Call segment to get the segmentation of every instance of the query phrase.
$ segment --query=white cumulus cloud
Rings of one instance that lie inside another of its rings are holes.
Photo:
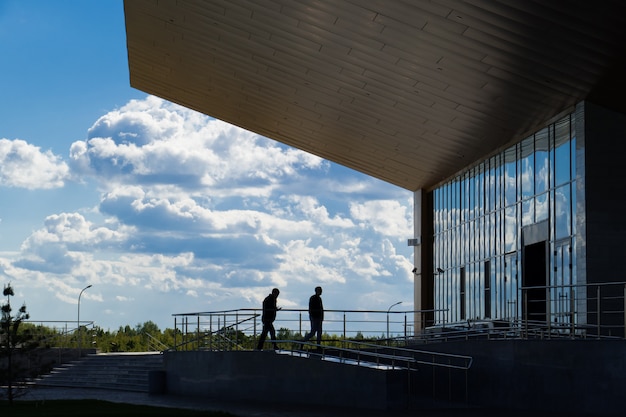
[[[50,295],[64,304],[73,304],[82,287],[93,285],[85,295],[85,318],[90,307],[103,320],[133,325],[146,320],[169,320],[172,313],[257,307],[273,286],[281,288],[281,305],[291,308],[305,308],[315,285],[323,285],[327,308],[372,308],[402,299],[407,309],[411,307],[412,280],[411,249],[405,245],[413,230],[410,193],[308,154],[151,96],[144,100],[135,100],[100,117],[89,130],[86,139],[70,144],[69,171],[62,175],[85,180],[75,187],[96,185],[100,201],[88,201],[83,207],[47,215],[11,257],[0,256],[0,273],[4,279],[47,289]],[[58,166],[68,168],[60,159],[26,144],[19,144],[46,156]]]
[[[59,155],[55,155],[49,150],[44,152],[38,147],[30,144],[23,140],[17,140],[0,139],[0,186],[15,187],[30,189],[48,189],[62,187],[69,176],[69,168]]]

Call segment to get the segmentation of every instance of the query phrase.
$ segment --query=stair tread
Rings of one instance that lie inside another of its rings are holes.
[[[80,360],[74,361],[57,366],[48,373],[31,382],[36,385],[113,389],[131,391],[148,392],[149,372],[155,370],[162,370],[163,358],[161,354],[137,353],[135,354],[91,354]]]

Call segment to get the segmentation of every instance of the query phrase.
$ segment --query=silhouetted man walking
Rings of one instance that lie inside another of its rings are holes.
[[[324,317],[324,310],[322,301],[321,296],[322,292],[322,288],[319,286],[315,288],[315,294],[310,297],[309,302],[309,315],[311,326],[311,331],[304,337],[303,341],[306,342],[315,334],[317,334],[317,345],[321,344],[322,330],[322,324]]]
[[[273,345],[274,350],[278,349],[276,342],[276,337],[275,330],[273,323],[276,317],[277,309],[277,298],[280,292],[277,288],[274,288],[270,294],[264,299],[262,307],[262,317],[263,329],[258,343],[257,350],[262,350],[265,341],[268,333],[269,332]]]

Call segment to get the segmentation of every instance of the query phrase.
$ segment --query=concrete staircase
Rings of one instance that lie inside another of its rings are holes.
[[[31,383],[35,385],[42,386],[93,388],[141,392],[149,392],[149,371],[163,371],[163,355],[158,352],[143,352],[141,353],[121,353],[91,354],[79,360],[67,363],[54,368],[49,374],[44,375]]]

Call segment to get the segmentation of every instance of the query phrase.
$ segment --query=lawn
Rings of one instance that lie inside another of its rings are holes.
[[[148,416],[161,417],[178,417],[182,416],[201,417],[235,417],[234,415],[224,412],[206,411],[137,405],[118,403],[96,400],[48,400],[44,401],[14,401],[12,406],[8,401],[0,401],[0,416],[5,417],[92,417],[104,416],[108,417],[116,415],[138,417]]]

